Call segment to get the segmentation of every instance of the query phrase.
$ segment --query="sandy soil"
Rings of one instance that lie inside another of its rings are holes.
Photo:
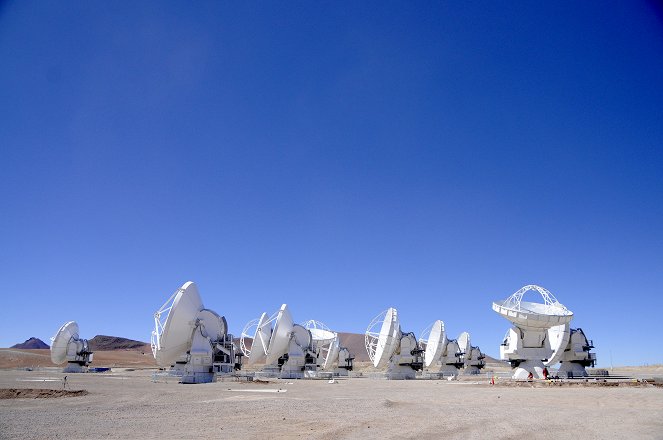
[[[37,398],[49,398],[72,397],[78,397],[89,394],[86,390],[77,390],[73,391],[64,389],[45,389],[41,388],[37,389],[24,388],[22,389],[13,388],[11,389],[0,389],[0,399],[14,399]]]
[[[272,381],[266,384],[227,381],[201,385],[183,385],[172,382],[152,382],[150,370],[137,371],[117,371],[111,374],[68,374],[68,390],[88,390],[89,395],[62,399],[20,399],[0,400],[0,437],[5,438],[300,438],[328,439],[349,438],[488,438],[505,439],[528,438],[555,439],[573,437],[588,439],[622,438],[663,439],[663,389],[651,386],[583,387],[509,387],[489,385],[487,376],[468,381],[393,381],[353,378],[330,384],[325,381]],[[53,370],[36,372],[0,370],[0,388],[62,388],[61,379],[64,375]]]
[[[140,350],[129,349],[125,350],[99,351],[94,352],[92,367],[153,367],[157,366],[150,350]],[[53,367],[49,349],[0,349],[0,368],[32,368]]]

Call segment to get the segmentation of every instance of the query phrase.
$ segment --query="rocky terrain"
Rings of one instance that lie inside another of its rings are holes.
[[[89,340],[90,346],[95,355],[91,367],[155,367],[156,364],[152,355],[150,344],[144,342],[113,336],[98,335]],[[37,338],[31,338],[23,344],[18,344],[10,348],[0,349],[0,368],[31,368],[35,369],[56,366],[51,362],[50,349],[45,343],[45,348],[23,348],[25,344],[35,339],[40,342]],[[28,347],[34,346],[31,342]]]
[[[143,370],[129,371],[119,369],[110,373],[68,375],[67,391],[87,391],[86,395],[56,399],[42,398],[45,389],[62,390],[64,374],[52,371],[40,372],[0,370],[0,389],[6,389],[11,399],[0,399],[0,437],[22,439],[63,438],[165,438],[374,439],[550,439],[571,438],[594,439],[660,439],[663,431],[663,389],[649,385],[568,387],[548,386],[493,386],[484,374],[466,381],[427,380],[393,381],[364,378],[341,379],[330,384],[327,380],[272,380],[259,382],[227,381],[195,385],[184,385],[152,377],[152,372]]]
[[[89,340],[90,350],[95,351],[122,350],[127,349],[138,349],[142,351],[151,351],[150,344],[145,342],[114,336],[98,335]]]
[[[40,339],[35,337],[32,337],[25,341],[26,342],[16,344],[9,348],[22,349],[49,349],[50,347]]]

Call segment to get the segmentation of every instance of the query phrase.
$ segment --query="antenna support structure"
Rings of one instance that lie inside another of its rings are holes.
[[[310,320],[300,324],[304,327],[309,330],[312,336],[312,348],[315,353],[317,369],[320,372],[331,372],[332,377],[347,377],[353,369],[353,364],[354,358],[348,349],[340,345],[340,339],[339,335],[328,327],[322,322],[314,320]]]
[[[484,355],[479,348],[471,345],[469,333],[464,332],[456,339],[448,339],[445,329],[445,323],[441,320],[437,320],[422,332],[418,342],[424,350],[424,371],[422,375],[424,378],[435,379],[447,377],[455,378],[461,374],[479,374],[481,370],[485,366]]]
[[[500,359],[509,361],[513,369],[513,379],[524,380],[530,377],[543,378],[544,363],[552,359],[555,351],[550,341],[549,330],[554,327],[567,325],[573,319],[573,313],[557,300],[548,290],[536,285],[528,285],[523,287],[503,301],[495,301],[492,306],[493,310],[513,324],[507,333],[500,347]],[[539,294],[543,302],[539,303],[523,301],[523,296],[530,291]]]
[[[553,350],[553,355],[544,363],[546,367],[552,367],[559,361],[560,365],[557,372],[557,376],[561,378],[570,378],[587,377],[588,375],[586,368],[595,366],[596,362],[596,354],[590,351],[594,348],[593,341],[588,339],[581,328],[574,329],[569,327],[569,324],[559,325],[548,330],[548,334]]]
[[[88,367],[93,359],[93,353],[90,349],[88,340],[79,338],[79,325],[74,321],[69,321],[61,326],[57,333],[51,339],[51,345],[50,349],[52,362],[57,365],[63,364],[66,360],[67,364],[62,371],[65,373],[80,373],[88,371]]]
[[[401,328],[397,310],[393,308],[389,308],[376,316],[370,323],[365,333],[365,347],[374,367],[385,370],[385,378],[393,380],[408,380],[415,379],[417,371],[423,370],[423,353],[414,334],[403,332]]]
[[[171,295],[159,310],[154,315],[154,330],[151,336],[151,346],[154,357],[160,367],[169,369],[170,374],[180,377],[180,383],[206,383],[215,381],[218,375],[230,375],[241,369],[243,355],[235,346],[232,335],[227,332],[228,328],[226,318],[204,307],[196,285],[189,281]]]
[[[308,328],[295,323],[289,310],[287,304],[283,304],[279,310],[270,317],[265,312],[259,318],[248,322],[242,332],[240,339],[240,348],[248,360],[249,365],[262,364],[262,368],[255,373],[255,377],[275,377],[285,379],[298,379],[315,377],[318,366],[318,356],[314,348],[314,343],[312,333]]]

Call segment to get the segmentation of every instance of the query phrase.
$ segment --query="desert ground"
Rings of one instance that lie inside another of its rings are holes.
[[[138,350],[134,349],[119,350],[95,351],[93,361],[91,367],[156,367],[156,363],[152,354],[151,350],[149,346],[145,349]],[[46,367],[56,367],[51,361],[50,349],[22,349],[0,348],[0,369],[15,368],[29,368],[38,369]]]
[[[0,438],[288,438],[338,439],[343,438],[381,439],[390,438],[435,438],[554,439],[574,437],[586,439],[624,438],[635,439],[663,439],[663,388],[629,383],[612,386],[589,385],[561,386],[542,382],[518,386],[499,378],[496,385],[490,385],[488,374],[457,381],[435,380],[391,381],[367,378],[341,379],[333,383],[323,380],[271,380],[266,383],[224,380],[209,384],[183,385],[173,381],[153,380],[153,369],[115,369],[109,373],[68,374],[67,390],[88,392],[74,397],[40,398],[36,397],[0,399]],[[0,389],[43,389],[62,390],[63,374],[53,367],[34,371],[11,369],[0,370]]]
[[[266,383],[224,379],[212,384],[185,385],[153,375],[157,370],[148,345],[131,349],[100,350],[95,352],[93,366],[113,368],[107,373],[68,374],[66,390],[74,392],[71,396],[63,391],[63,372],[51,363],[49,350],[0,349],[0,438],[276,438],[303,438],[326,439],[357,438],[493,438],[497,439],[581,437],[585,439],[623,438],[663,439],[663,387],[638,383],[632,379],[615,381],[614,377],[647,378],[663,383],[663,366],[622,367],[611,370],[608,385],[595,381],[560,385],[543,381],[516,384],[508,379],[509,367],[492,359],[482,375],[462,377],[459,381],[434,380],[390,381],[371,378],[376,370],[366,361],[357,362],[354,377],[331,384],[324,380],[270,380]],[[489,384],[492,376],[497,377],[496,385]]]

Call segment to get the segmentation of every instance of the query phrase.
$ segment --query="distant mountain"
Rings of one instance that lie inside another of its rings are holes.
[[[137,350],[150,350],[148,343],[120,337],[102,335],[98,335],[89,340],[90,349],[93,351],[99,351],[122,350],[130,349]]]
[[[347,348],[352,356],[354,356],[356,362],[366,362],[370,361],[368,354],[365,347],[365,335],[353,333],[339,332],[340,346]]]
[[[9,348],[26,349],[50,349],[49,345],[48,345],[38,338],[32,337],[22,343],[16,344]]]
[[[508,367],[509,363],[507,361],[503,361],[492,357],[488,355],[484,354],[486,356],[485,357],[484,361],[488,364],[498,364],[507,365]]]

